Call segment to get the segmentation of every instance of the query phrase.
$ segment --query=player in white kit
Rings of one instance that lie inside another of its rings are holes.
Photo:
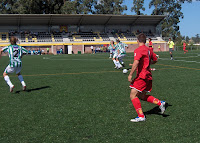
[[[126,55],[126,47],[128,47],[128,45],[124,43],[120,42],[120,41],[118,38],[116,41],[117,43],[115,47],[120,51],[116,54],[118,54],[117,57],[119,60],[119,61],[123,67],[125,66],[123,60],[123,59]]]
[[[23,77],[20,73],[22,67],[22,63],[21,59],[24,53],[27,53],[27,50],[24,48],[16,44],[18,40],[16,37],[11,37],[10,40],[11,45],[5,47],[1,49],[0,55],[1,54],[3,53],[1,52],[8,53],[9,59],[9,64],[6,68],[3,74],[4,78],[4,79],[9,86],[10,88],[10,92],[14,92],[13,91],[14,86],[10,80],[9,76],[8,75],[12,73],[16,73],[16,74],[22,85],[22,89],[25,90],[26,90],[26,85],[23,79]]]
[[[118,57],[119,51],[118,46],[114,45],[114,41],[111,41],[111,44],[110,44],[114,50],[113,53],[113,58],[112,59],[115,65],[115,68],[120,69],[122,66],[119,61]]]
[[[112,40],[109,42],[111,43],[108,48],[109,51],[110,49],[110,54],[109,58],[112,58],[113,56],[113,52],[114,54],[115,48],[114,50],[111,44],[114,44],[114,41]]]

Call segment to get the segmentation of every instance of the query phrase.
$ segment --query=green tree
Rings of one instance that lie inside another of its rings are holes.
[[[199,34],[196,34],[194,38],[193,36],[192,39],[194,42],[195,43],[200,43],[200,39]]]
[[[95,8],[93,12],[93,14],[113,14],[118,15],[122,14],[124,10],[127,10],[127,6],[126,5],[122,5],[124,1],[125,0],[96,0],[94,8]]]
[[[200,43],[200,39],[199,34],[194,35],[196,36],[196,43]]]
[[[166,15],[166,17],[162,22],[162,33],[163,37],[172,37],[174,39],[179,36],[179,28],[178,23],[180,22],[180,18],[183,18],[184,16],[182,12],[181,13],[182,6],[181,4],[185,2],[192,2],[192,0],[151,0],[149,4],[149,8],[155,7],[152,13],[152,15]]]
[[[1,0],[0,12],[3,14],[45,14],[57,14],[61,13],[61,9],[64,3],[64,1],[62,0]]]
[[[138,15],[142,15],[144,14],[140,12],[142,11],[140,10],[145,11],[145,8],[143,7],[144,3],[144,0],[133,0],[133,7],[131,9],[132,13],[133,11]]]
[[[66,14],[76,14],[77,10],[76,9],[76,2],[74,1],[68,0],[66,1],[65,1],[63,6],[61,10],[61,13]]]
[[[92,13],[94,8],[95,0],[73,0],[75,1],[70,0],[66,0],[62,8],[61,13],[66,14],[88,14]]]
[[[180,32],[177,32],[177,36],[175,40],[176,46],[182,46],[183,42],[184,40],[185,42],[185,37],[180,34]]]
[[[190,39],[191,38],[189,38],[187,35],[185,39],[188,44]]]
[[[82,13],[84,14],[88,14],[92,13],[94,8],[95,0],[83,0],[81,5],[80,8],[82,9]]]
[[[28,0],[18,0],[12,5],[12,9],[11,13],[16,14],[42,14],[44,13],[43,2],[40,0],[32,0],[26,1]]]
[[[12,11],[13,7],[11,6],[13,6],[16,1],[17,3],[17,0],[1,0],[0,3],[0,13],[3,14],[12,14]]]
[[[60,14],[61,13],[61,9],[64,4],[64,0],[43,0],[43,13],[48,14]]]

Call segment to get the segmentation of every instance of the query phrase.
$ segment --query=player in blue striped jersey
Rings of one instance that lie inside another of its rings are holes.
[[[11,45],[5,47],[1,49],[0,55],[1,54],[3,53],[1,52],[8,53],[9,59],[9,64],[6,68],[3,74],[4,78],[4,79],[9,86],[10,88],[10,92],[14,92],[13,91],[14,86],[10,80],[9,76],[7,76],[11,73],[16,73],[16,74],[18,77],[22,85],[22,89],[25,90],[26,90],[26,85],[23,79],[23,77],[20,73],[22,67],[22,63],[21,59],[24,53],[27,53],[27,50],[24,48],[16,44],[18,39],[15,37],[11,37],[10,40]]]

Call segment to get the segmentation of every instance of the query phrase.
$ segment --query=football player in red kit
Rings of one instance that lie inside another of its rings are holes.
[[[152,89],[152,75],[150,69],[150,64],[154,64],[158,61],[157,60],[156,54],[147,47],[145,46],[146,40],[146,35],[142,33],[138,35],[138,39],[137,41],[139,46],[134,52],[134,61],[132,67],[132,68],[128,77],[128,81],[131,83],[130,86],[131,90],[130,94],[130,98],[135,109],[138,115],[139,116],[135,118],[130,120],[132,122],[136,122],[145,121],[145,116],[143,113],[140,101],[139,99],[158,105],[161,111],[161,114],[163,114],[165,110],[165,101],[161,101],[158,99],[150,95],[146,95],[146,93],[151,91]],[[133,79],[132,80],[132,76],[135,71],[137,71],[136,77]]]
[[[186,50],[186,44],[187,43],[183,42],[183,47],[184,55],[187,51],[188,53],[188,50]]]

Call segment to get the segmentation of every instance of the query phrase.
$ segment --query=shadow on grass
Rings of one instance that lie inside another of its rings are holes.
[[[25,91],[20,90],[15,92],[15,93],[19,94],[21,92],[30,92],[44,89],[49,88],[51,87],[49,86],[44,86],[42,87],[30,89],[28,89]]]
[[[150,115],[153,114],[160,115],[164,117],[167,117],[171,115],[164,114],[166,113],[162,114],[161,115],[160,110],[158,106],[157,106],[152,109],[143,113],[146,115]],[[171,105],[167,103],[166,102],[165,107],[166,111],[168,107],[171,106],[173,105]]]

